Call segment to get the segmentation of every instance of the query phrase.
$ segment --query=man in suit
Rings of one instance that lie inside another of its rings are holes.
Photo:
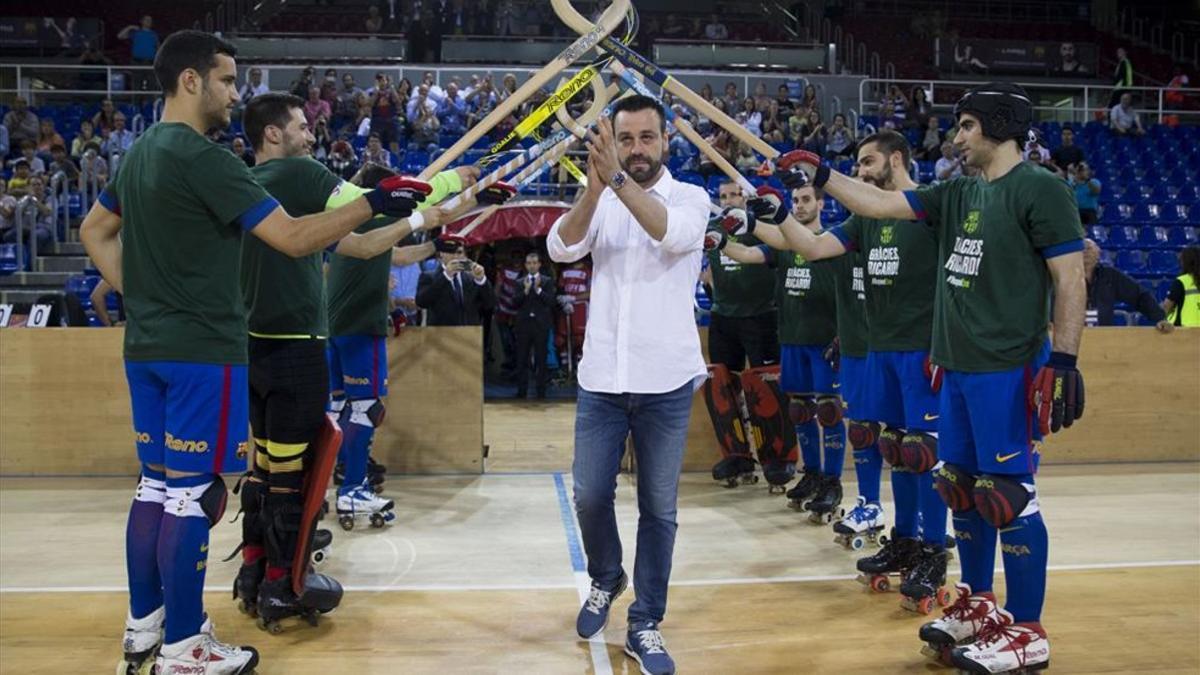
[[[427,326],[460,326],[481,324],[480,314],[494,307],[495,299],[492,287],[486,276],[484,268],[466,257],[464,240],[460,237],[442,235],[435,243],[440,265],[434,270],[423,274],[419,280],[416,298],[417,305],[427,311]]]
[[[516,398],[526,398],[528,385],[530,352],[533,352],[537,399],[545,399],[548,378],[547,359],[549,332],[552,325],[552,310],[555,303],[555,284],[549,276],[540,273],[541,261],[538,251],[531,251],[525,257],[525,274],[518,279],[513,303],[516,308],[515,328],[518,354],[517,381],[518,388]]]

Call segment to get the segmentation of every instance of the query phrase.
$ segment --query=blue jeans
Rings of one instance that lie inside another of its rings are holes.
[[[659,394],[612,394],[578,390],[573,471],[575,505],[591,578],[602,587],[611,590],[622,576],[622,550],[614,508],[616,482],[627,436],[632,432],[637,464],[637,491],[639,514],[636,557],[633,578],[636,599],[628,611],[628,621],[661,621],[664,617],[677,523],[677,495],[694,389],[690,381],[676,390]]]

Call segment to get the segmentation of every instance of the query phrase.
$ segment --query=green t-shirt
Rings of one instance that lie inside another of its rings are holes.
[[[868,351],[868,329],[863,267],[860,252],[851,251],[841,256],[825,261],[836,272],[837,330],[841,354],[864,359]]]
[[[247,320],[239,282],[239,263],[243,229],[251,229],[277,207],[276,201],[256,182],[243,161],[182,123],[158,123],[147,129],[122,160],[121,169],[102,195],[102,204],[122,216],[124,304],[128,319],[124,337],[124,358],[135,361],[177,361],[223,364],[247,364]]]
[[[777,281],[776,291],[779,310],[778,332],[780,344],[826,347],[837,334],[836,305],[837,270],[826,261],[810,262],[799,253],[791,251],[774,251],[763,246],[764,253],[774,257]]]
[[[865,262],[864,266],[869,348],[873,351],[905,351],[928,350],[930,346],[938,262],[937,239],[931,230],[905,221],[870,219],[854,215],[831,231],[850,250],[859,250]]]
[[[256,336],[298,338],[327,336],[326,302],[324,292],[323,255],[320,251],[297,259],[278,251],[257,237],[245,237],[242,244],[241,275],[243,296],[248,313],[249,333]],[[311,157],[294,157],[268,160],[252,168],[251,173],[293,218],[323,212],[328,199],[341,183],[341,179]]]
[[[707,253],[711,272],[713,292],[712,313],[727,317],[750,317],[772,312],[776,309],[775,296],[775,273],[768,266],[739,263],[715,249]],[[739,243],[748,247],[758,247],[763,243],[751,235],[729,236],[729,241]]]
[[[995,181],[964,177],[906,194],[918,217],[929,222],[939,240],[940,258],[932,347],[932,360],[948,369],[967,372],[992,372],[1011,369],[1028,363],[1045,343],[1050,312],[1051,280],[1045,259],[1082,249],[1083,232],[1074,196],[1065,181],[1046,171],[1023,162]]]
[[[359,259],[335,254],[330,257],[327,273],[327,283],[330,337],[352,335],[387,335],[389,308],[389,281],[392,254],[390,250],[368,259]],[[461,179],[456,171],[450,170],[437,174],[430,182],[434,191],[423,201],[422,206],[431,206],[462,190]],[[330,199],[332,208],[366,190],[351,184],[344,184],[338,199]],[[394,223],[395,219],[377,217],[366,222],[355,231],[361,234]]]

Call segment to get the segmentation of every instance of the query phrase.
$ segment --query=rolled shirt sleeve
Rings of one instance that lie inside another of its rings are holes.
[[[551,227],[547,237],[547,251],[552,261],[560,263],[571,263],[586,257],[591,251],[597,229],[596,221],[598,213],[595,213],[586,234],[580,241],[570,245],[565,244],[559,232],[567,214],[560,216]]]

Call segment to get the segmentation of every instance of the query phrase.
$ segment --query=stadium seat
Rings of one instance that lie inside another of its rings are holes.
[[[1130,223],[1133,219],[1134,205],[1126,202],[1117,203],[1106,209],[1103,214],[1103,222],[1107,224],[1118,225],[1122,225]]]
[[[1107,237],[1106,246],[1113,249],[1122,249],[1135,248],[1137,244],[1138,235],[1135,227],[1126,225],[1117,225],[1109,228]]]
[[[0,244],[0,275],[8,275],[21,270],[18,264],[18,244]]]
[[[1198,242],[1198,237],[1196,228],[1192,226],[1174,226],[1166,228],[1167,242],[1168,247],[1173,248],[1182,248],[1188,246],[1195,246]]]
[[[1147,268],[1147,257],[1144,251],[1138,250],[1122,250],[1117,253],[1115,261],[1116,267],[1129,274],[1141,274],[1145,272]]]
[[[1176,202],[1168,204],[1162,205],[1160,212],[1160,217],[1163,223],[1184,223],[1188,222],[1192,211],[1193,204]]]
[[[1108,236],[1108,228],[1101,225],[1093,225],[1085,227],[1086,236],[1094,241],[1102,247],[1107,246]]]
[[[1179,265],[1178,256],[1175,251],[1165,250],[1155,250],[1150,252],[1146,268],[1146,272],[1158,275],[1177,275],[1179,272]]]
[[[1145,249],[1165,248],[1169,245],[1165,227],[1144,226],[1139,229],[1136,246]]]

